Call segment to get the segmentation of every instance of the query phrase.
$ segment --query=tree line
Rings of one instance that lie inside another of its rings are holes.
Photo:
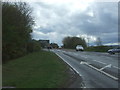
[[[78,45],[82,45],[85,49],[87,46],[85,39],[80,37],[71,37],[67,36],[69,37],[65,37],[62,42],[63,43],[63,47],[65,48],[76,49],[74,48]]]
[[[32,10],[28,4],[24,2],[11,3],[9,2],[2,2],[2,59],[3,63],[9,60],[17,58],[29,53],[32,52],[40,50],[40,43],[38,41],[34,40],[32,40],[31,35],[32,31],[32,27],[34,24],[34,19],[33,19],[31,14]]]

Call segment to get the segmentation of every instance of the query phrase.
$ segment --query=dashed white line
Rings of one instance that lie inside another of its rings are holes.
[[[74,53],[73,54],[77,56],[79,54]]]
[[[120,69],[119,67],[113,66],[115,68]]]
[[[94,60],[92,60],[99,63],[106,64],[106,63],[100,61]]]

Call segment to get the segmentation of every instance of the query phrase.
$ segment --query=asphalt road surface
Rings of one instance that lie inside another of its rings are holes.
[[[120,69],[118,66],[119,61],[118,59],[119,55],[117,54],[113,55],[109,55],[108,53],[90,52],[78,52],[73,50],[73,51],[66,50],[52,49],[51,51],[55,53],[64,61],[69,65],[82,77],[84,84],[84,88],[118,88],[119,84],[118,81],[119,75],[118,77],[118,72]]]

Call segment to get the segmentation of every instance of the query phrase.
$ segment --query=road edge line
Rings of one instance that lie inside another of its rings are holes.
[[[83,76],[71,65],[63,58],[59,55],[60,54],[54,53],[59,57],[67,64],[77,73],[81,78]],[[82,84],[81,88],[87,88],[85,86],[87,85],[83,86],[83,83],[80,84]]]
[[[79,73],[79,76],[83,76],[81,75],[80,74],[74,67],[71,66],[73,65],[70,65],[66,60],[65,62],[64,58],[62,58],[59,54],[55,53],[55,54],[61,58],[64,62],[68,64],[72,69],[73,67],[74,72],[75,70],[78,75]]]

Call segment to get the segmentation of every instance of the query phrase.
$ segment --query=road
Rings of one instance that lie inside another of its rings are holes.
[[[50,50],[55,53],[64,61],[74,69],[82,78],[84,83],[84,87],[87,88],[118,88],[118,70],[120,70],[120,68],[118,66],[118,56],[119,56],[118,54],[112,55],[107,54],[107,53],[91,52],[77,52],[73,50],[73,51],[66,50],[62,50],[52,49],[54,50]]]

